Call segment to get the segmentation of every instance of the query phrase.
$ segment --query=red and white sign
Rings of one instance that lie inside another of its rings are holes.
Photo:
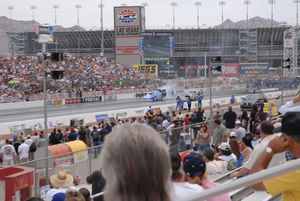
[[[238,76],[238,64],[236,63],[227,63],[222,69],[222,76],[229,77],[234,77]]]
[[[120,46],[116,47],[116,54],[119,55],[126,55],[139,54],[139,50],[138,46]]]

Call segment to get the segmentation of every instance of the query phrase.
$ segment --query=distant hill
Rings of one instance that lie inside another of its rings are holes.
[[[41,24],[35,21],[33,26],[33,21],[31,20],[27,21],[17,20],[12,20],[10,26],[10,19],[6,17],[2,16],[3,17],[0,17],[0,55],[7,55],[9,52],[9,44],[8,37],[6,33],[9,32],[31,32],[35,31],[34,28]],[[85,29],[81,27],[75,26],[73,26],[69,28],[65,28],[61,26],[54,26],[54,31],[85,31]]]
[[[229,19],[225,20],[222,24],[216,26],[213,28],[220,29],[232,29],[251,28],[267,28],[271,27],[271,20],[260,17],[253,17],[248,20],[248,24],[246,20],[242,20],[235,22],[234,22]],[[274,20],[273,21],[273,27],[281,27],[282,25],[283,24],[278,22]]]

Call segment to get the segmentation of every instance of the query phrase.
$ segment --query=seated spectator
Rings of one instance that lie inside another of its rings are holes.
[[[260,126],[260,135],[261,137],[260,142],[255,148],[249,159],[245,164],[243,168],[238,172],[237,173],[233,173],[232,176],[237,177],[239,177],[248,174],[252,168],[254,164],[255,163],[266,148],[269,141],[275,137],[277,136],[273,134],[274,127],[272,123],[273,122],[266,120],[268,121],[263,121]],[[280,164],[284,162],[285,161],[285,157],[284,153],[279,153],[274,155],[268,167],[272,167]]]
[[[181,157],[178,152],[172,151],[170,151],[171,164],[172,168],[172,173],[171,177],[173,185],[174,191],[174,200],[176,201],[176,200],[180,201],[186,199],[189,195],[201,192],[202,191],[203,191],[202,187],[198,185],[189,183],[184,180],[184,175],[181,170]]]
[[[244,164],[248,161],[253,151],[252,143],[251,143],[253,139],[252,135],[250,134],[251,135],[247,135],[243,137],[239,144],[240,150],[244,158],[243,163]]]
[[[279,108],[279,112],[282,114],[284,114],[288,112],[299,112],[300,110],[300,105],[295,105],[300,102],[300,93],[299,93],[292,99],[294,100],[290,101],[287,102]]]
[[[203,156],[204,161],[205,159],[206,165],[206,171],[207,179],[210,180],[210,181],[222,176],[223,175],[227,173],[227,164],[225,161],[217,160],[214,159],[214,151],[211,147],[207,147],[209,148],[204,149]]]
[[[50,179],[50,183],[52,187],[47,193],[46,198],[47,196],[47,201],[52,201],[52,200],[57,193],[61,193],[65,194],[69,187],[73,185],[73,183],[74,179],[72,175],[67,173],[66,171],[61,171],[61,170],[56,174],[51,176]],[[57,196],[60,197],[62,196]]]
[[[193,152],[192,152],[184,158],[183,163],[183,168],[186,175],[187,181],[193,184],[197,184],[201,186],[204,189],[208,189],[213,188],[220,185],[216,183],[209,181],[206,176],[206,164],[204,160],[200,154]],[[223,194],[210,199],[207,199],[207,201],[231,201],[230,197],[226,194]]]
[[[296,158],[300,158],[300,120],[300,112],[289,112],[284,115],[282,122],[282,131],[283,135],[275,137],[269,141],[266,148],[260,155],[257,159],[253,166],[251,170],[252,173],[267,169],[272,159],[274,154],[282,153],[286,151],[290,151]],[[274,196],[282,193],[282,201],[294,201],[299,200],[300,196],[300,170],[296,170],[291,172],[268,179],[259,184],[253,185],[253,189],[265,189],[269,193]]]
[[[224,142],[220,144],[218,148],[219,150],[219,151],[215,156],[216,160],[222,160],[226,162],[229,162],[231,160],[237,160],[237,156],[232,153],[230,145],[227,143]]]
[[[91,201],[91,197],[90,192],[87,188],[83,188],[79,189],[79,191],[83,196],[85,200],[83,201]],[[95,198],[92,200],[95,201]]]
[[[66,195],[64,201],[85,201],[85,198],[84,197],[79,191],[75,190],[68,190],[66,193]]]
[[[149,126],[137,123],[125,124],[114,129],[111,134],[107,136],[100,157],[101,171],[106,181],[105,192],[104,196],[105,200],[122,200],[139,201],[156,200],[171,201],[171,168],[168,147],[156,131],[149,127]]]
[[[241,151],[239,143],[235,138],[231,138],[229,141],[229,144],[231,148],[232,153],[237,157],[237,160],[232,160],[229,162],[228,163],[227,167],[229,171],[231,171],[242,166],[244,161],[244,156],[242,152]]]

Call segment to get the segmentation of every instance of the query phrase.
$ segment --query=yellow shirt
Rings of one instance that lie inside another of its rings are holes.
[[[275,116],[278,115],[277,109],[276,106],[271,106],[271,116]]]
[[[300,170],[297,170],[283,175],[272,178],[263,182],[264,185],[268,193],[269,193],[274,196],[279,194],[282,193],[282,201],[300,201]]]

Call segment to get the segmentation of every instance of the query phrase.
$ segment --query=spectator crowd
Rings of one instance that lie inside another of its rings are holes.
[[[50,60],[46,60],[45,65],[48,71],[57,70],[64,70],[63,79],[57,80],[52,80],[48,82],[48,93],[50,97],[60,94],[61,98],[68,98],[77,97],[84,92],[97,91],[103,92],[114,89],[147,88],[151,89],[158,87],[163,83],[159,80],[152,81],[144,74],[139,73],[135,70],[116,63],[105,58],[99,57],[72,57],[70,56],[59,62],[54,62]],[[18,56],[14,57],[0,57],[0,102],[14,102],[36,100],[42,99],[42,82],[44,70],[44,66],[40,64],[38,57],[30,56]]]

